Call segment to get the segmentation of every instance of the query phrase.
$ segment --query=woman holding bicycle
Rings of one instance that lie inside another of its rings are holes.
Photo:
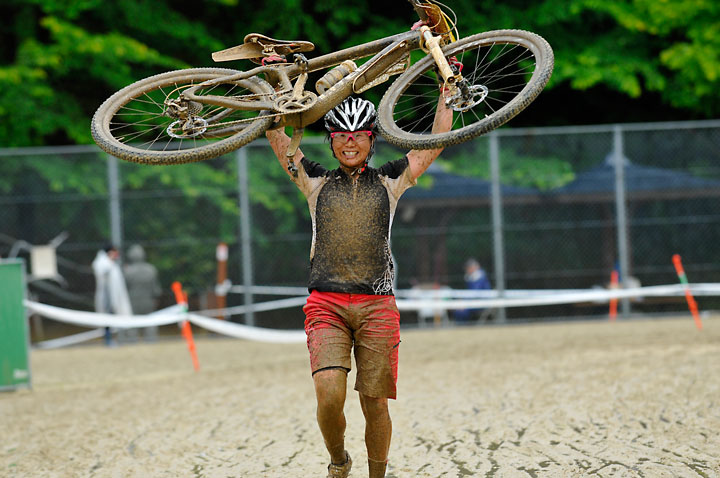
[[[346,394],[347,373],[352,369],[350,355],[353,348],[358,372],[355,386],[366,421],[365,437],[370,478],[385,477],[392,428],[387,399],[396,399],[396,391],[400,318],[392,290],[394,272],[389,245],[390,229],[397,202],[405,190],[412,186],[443,149],[412,150],[401,159],[389,162],[376,169],[368,166],[376,141],[376,110],[370,101],[349,97],[325,116],[332,152],[339,163],[338,169],[330,170],[309,160],[298,150],[288,168],[288,174],[307,198],[313,225],[309,286],[310,295],[304,310],[306,316],[305,327],[317,402],[317,420],[330,456],[329,478],[348,477],[352,462],[344,446],[345,418],[343,411]],[[273,150],[284,168],[290,138],[280,129],[265,132]],[[433,133],[450,131],[453,114],[443,101],[439,101],[435,114]]]

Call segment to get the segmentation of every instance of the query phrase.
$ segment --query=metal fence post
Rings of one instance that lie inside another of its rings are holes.
[[[631,273],[629,263],[628,233],[625,174],[623,134],[621,125],[615,125],[613,129],[613,158],[615,177],[615,201],[617,221],[616,227],[617,229],[618,253],[620,280],[621,288],[625,288]],[[629,299],[625,298],[621,300],[621,308],[622,316],[627,318],[631,311],[630,303]]]
[[[505,293],[505,276],[504,247],[502,205],[500,174],[499,147],[499,138],[496,131],[492,131],[489,135],[489,152],[491,175],[491,193],[493,236],[495,289],[496,289],[500,298],[504,297]],[[506,311],[504,307],[499,307],[498,312],[497,321],[501,323],[506,322]]]
[[[123,250],[122,210],[119,181],[119,174],[118,159],[111,155],[106,154],[107,162],[108,186],[110,223],[111,235],[110,239],[112,244],[116,246],[119,250]]]
[[[253,296],[251,287],[253,286],[253,274],[252,255],[250,205],[249,200],[249,190],[248,169],[247,165],[248,159],[247,150],[244,148],[240,148],[237,153],[238,186],[239,190],[240,212],[240,218],[241,260],[241,264],[243,276],[244,296],[244,303],[247,307],[253,304]],[[247,325],[254,326],[254,311],[248,310],[245,314],[245,321]]]

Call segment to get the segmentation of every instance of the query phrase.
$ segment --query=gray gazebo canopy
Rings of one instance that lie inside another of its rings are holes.
[[[490,205],[492,181],[458,175],[446,172],[438,165],[433,164],[423,176],[429,176],[432,182],[430,187],[417,186],[405,191],[398,207],[408,206],[419,207],[448,207]],[[513,203],[535,202],[538,198],[539,192],[532,188],[501,185],[500,192],[504,202]]]
[[[624,183],[627,198],[633,200],[689,198],[715,196],[720,195],[720,180],[699,177],[683,171],[647,166],[638,165],[624,158],[623,163]],[[566,202],[597,202],[614,200],[614,194],[616,181],[614,164],[609,156],[602,164],[577,174],[573,181],[561,187],[548,192],[547,197]]]
[[[699,177],[683,171],[634,164],[624,158],[624,181],[627,198],[633,200],[690,198],[720,196],[720,180]],[[616,185],[615,170],[611,158],[607,158],[602,164],[577,174],[574,180],[561,187],[542,192],[533,188],[501,185],[500,193],[504,204],[523,204],[544,202],[542,199],[563,202],[602,202],[614,200],[614,194]],[[432,165],[424,175],[431,177],[432,183],[430,187],[415,186],[407,191],[400,202],[398,207],[448,207],[487,206],[491,200],[491,181],[444,172],[440,166]]]

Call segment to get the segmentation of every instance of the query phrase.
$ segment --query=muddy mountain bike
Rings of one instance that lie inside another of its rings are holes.
[[[549,81],[554,63],[552,48],[544,39],[534,33],[520,30],[496,30],[459,38],[454,12],[433,0],[409,0],[421,19],[409,31],[309,59],[304,54],[314,49],[312,42],[278,40],[259,34],[248,34],[241,45],[213,53],[214,61],[247,59],[258,65],[247,71],[216,68],[198,68],[172,71],[143,79],[120,90],[102,104],[93,117],[91,127],[93,138],[104,151],[124,160],[148,164],[177,164],[211,159],[240,148],[262,135],[268,128],[291,127],[293,132],[287,155],[292,158],[299,146],[304,128],[318,120],[348,96],[360,93],[393,79],[378,106],[378,129],[389,143],[408,149],[430,149],[458,144],[488,132],[506,123],[534,100]],[[451,131],[437,134],[431,132],[434,113],[440,95],[454,113]],[[311,89],[310,77],[322,75]]]

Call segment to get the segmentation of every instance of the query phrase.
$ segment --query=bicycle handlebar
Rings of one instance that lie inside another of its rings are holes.
[[[434,34],[442,36],[445,42],[453,42],[457,40],[456,36],[453,33],[454,26],[448,23],[447,16],[443,11],[440,5],[430,0],[408,0],[411,4],[423,23],[429,26]]]
[[[422,0],[408,0],[411,4],[421,20],[423,21],[427,21],[428,20],[428,16],[425,10],[420,6],[422,2]]]

